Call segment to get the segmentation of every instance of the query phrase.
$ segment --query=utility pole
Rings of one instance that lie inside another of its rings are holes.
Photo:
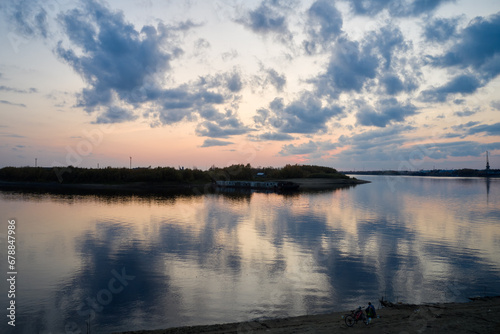
[[[488,151],[486,151],[486,169],[487,171],[490,170],[490,167],[488,155]]]
[[[132,167],[132,157],[130,157],[130,170]]]
[[[35,167],[37,167],[37,158],[35,158]]]

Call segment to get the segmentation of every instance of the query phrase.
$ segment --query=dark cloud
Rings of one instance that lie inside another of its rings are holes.
[[[431,13],[444,3],[449,2],[454,2],[454,0],[376,0],[346,0],[350,5],[351,9],[355,14],[371,16],[376,15],[386,9],[390,15],[397,17],[408,17],[417,16],[428,13]]]
[[[453,114],[459,117],[466,117],[471,116],[475,114],[480,111],[480,108],[475,108],[474,110],[466,109],[462,111],[453,112],[455,113]]]
[[[200,76],[201,84],[207,88],[223,89],[227,89],[231,93],[237,93],[241,91],[244,87],[244,83],[242,75],[238,69],[235,68],[230,71],[225,73],[220,73],[216,75],[212,76]]]
[[[217,140],[218,139],[205,139],[203,145],[200,147],[207,147],[222,146],[226,146],[234,144],[233,142]]]
[[[78,106],[83,107],[90,113],[101,106],[108,106],[112,104],[112,97],[115,93],[118,98],[128,103],[137,104],[159,96],[161,90],[155,77],[170,68],[169,62],[174,56],[174,50],[165,53],[163,46],[168,39],[169,29],[161,23],[158,27],[144,26],[141,32],[136,31],[132,24],[125,22],[122,12],[112,12],[102,4],[94,1],[84,2],[83,8],[75,8],[59,16],[69,39],[73,44],[81,49],[81,53],[73,50],[64,48],[61,42],[57,46],[56,52],[59,57],[70,65],[90,85],[80,95]]]
[[[343,108],[335,105],[326,107],[319,98],[308,92],[304,92],[300,98],[285,106],[282,99],[277,98],[271,102],[269,106],[270,110],[262,109],[258,111],[258,115],[253,118],[259,125],[268,124],[283,133],[314,133],[327,131],[326,123],[334,117],[340,117],[344,116]]]
[[[479,122],[475,121],[470,121],[470,122],[463,124],[455,125],[451,127],[454,131],[460,131],[477,125],[480,124]]]
[[[471,121],[466,123],[457,125],[450,127],[457,133],[463,137],[470,135],[480,134],[481,133],[487,136],[500,136],[500,123],[490,124],[482,124],[476,121]]]
[[[406,68],[411,60],[406,56],[400,56],[412,48],[405,40],[401,31],[396,27],[388,25],[375,32],[369,33],[362,41],[352,41],[346,36],[339,37],[331,49],[331,54],[326,72],[320,75],[315,79],[309,80],[315,85],[317,94],[336,98],[342,93],[356,92],[360,93],[364,88],[373,89],[375,83],[373,79],[381,77],[380,82],[387,93],[393,95],[404,91],[409,92],[415,90],[418,86],[416,75],[419,69],[415,68],[411,74]]]
[[[2,85],[1,87],[0,85],[0,91],[10,92],[26,94],[35,93],[39,91],[35,88],[23,89],[19,89]]]
[[[208,111],[201,113],[202,117],[208,120],[202,122],[197,126],[196,131],[196,135],[214,138],[229,138],[230,136],[237,135],[245,134],[253,130],[243,124],[234,114],[229,111],[225,114],[208,110]]]
[[[101,113],[96,119],[95,123],[99,124],[114,123],[120,123],[134,120],[138,118],[133,112],[124,108],[121,108],[114,106],[107,108],[105,112]]]
[[[98,112],[96,123],[106,123],[130,121],[139,118],[132,110],[143,113],[144,117],[149,118],[152,126],[171,124],[186,120],[191,121],[197,119],[197,113],[202,113],[224,103],[243,88],[243,81],[239,72],[235,70],[210,77],[202,77],[196,82],[180,85],[176,87],[164,88],[162,83],[171,68],[171,61],[179,57],[183,52],[178,45],[182,34],[198,26],[190,21],[182,22],[175,25],[167,25],[161,22],[154,26],[147,25],[138,30],[130,23],[126,21],[121,11],[112,11],[103,4],[96,1],[82,2],[81,7],[71,9],[58,16],[72,47],[63,47],[63,42],[59,42],[56,48],[57,55],[74,69],[85,81],[88,85],[78,96],[77,107],[82,107],[89,113]],[[205,133],[210,136],[217,136],[222,134],[237,133],[242,129],[241,124],[231,127],[230,123],[236,118],[222,119],[223,124],[207,123],[201,124],[199,133]],[[198,40],[199,47],[208,47],[204,40]]]
[[[392,95],[396,95],[402,92],[411,92],[417,89],[418,85],[417,81],[414,77],[410,76],[401,76],[395,73],[387,73],[382,75],[379,80],[386,94]]]
[[[304,42],[304,47],[309,54],[313,53],[317,48],[317,44],[323,45],[323,49],[328,49],[332,43],[342,32],[343,21],[341,13],[340,13],[332,2],[324,0],[318,0],[311,5],[307,12],[308,17],[307,26],[307,31],[310,36],[310,40]]]
[[[235,73],[231,73],[229,77],[227,79],[227,88],[232,92],[238,92],[242,89],[243,85],[240,75],[238,73],[234,72]]]
[[[408,50],[408,46],[404,39],[403,35],[400,29],[391,25],[388,25],[381,28],[376,32],[371,33],[367,38],[366,45],[367,43],[367,48],[377,49],[379,53],[385,61],[382,65],[383,70],[387,70],[391,68],[393,61],[393,55],[397,52],[403,52]]]
[[[472,134],[483,133],[486,135],[491,136],[499,136],[500,134],[500,123],[497,123],[493,124],[482,124],[473,126],[468,129],[468,134]]]
[[[394,98],[390,98],[388,99],[384,99],[378,102],[375,109],[372,107],[361,102],[359,111],[356,114],[357,121],[360,125],[371,126],[384,127],[394,122],[403,122],[408,117],[416,114],[417,108],[412,104],[408,102],[402,103]]]
[[[0,103],[3,104],[9,105],[13,106],[26,107],[26,105],[21,103],[13,103],[9,101],[4,100],[0,100]]]
[[[476,90],[484,85],[480,78],[476,74],[469,73],[465,74],[461,74],[455,77],[443,86],[437,87],[433,87],[430,89],[422,91],[421,96],[421,100],[428,102],[444,102],[450,94],[456,94],[467,95],[475,92]]]
[[[466,70],[466,73],[458,75],[453,78],[447,83],[439,87],[435,87],[423,92],[422,98],[427,101],[434,102],[444,102],[450,94],[460,93],[464,95],[472,94],[479,88],[484,86],[489,82],[500,74],[500,43],[494,42],[499,40],[500,32],[500,12],[486,18],[482,17],[478,17],[471,21],[468,26],[457,34],[457,42],[446,51],[443,55],[435,57],[428,56],[430,65],[437,67]]]
[[[319,94],[337,97],[340,93],[353,91],[360,92],[367,80],[375,78],[379,64],[379,60],[373,49],[367,45],[363,46],[359,42],[351,41],[343,37],[338,39],[329,61],[326,73],[313,80],[316,85]]]
[[[274,34],[283,42],[287,42],[292,39],[292,35],[289,31],[286,13],[289,7],[286,1],[272,0],[263,0],[255,10],[248,11],[244,16],[236,21],[256,33],[264,35],[270,34]]]
[[[432,42],[442,43],[447,41],[452,37],[456,36],[457,30],[457,26],[462,18],[457,18],[435,18],[429,22],[425,23],[423,34],[426,40]]]

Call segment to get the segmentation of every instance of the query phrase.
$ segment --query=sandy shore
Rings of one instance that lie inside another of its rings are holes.
[[[204,333],[214,334],[231,333],[347,333],[396,333],[400,334],[407,333],[500,333],[500,297],[493,297],[477,298],[471,302],[413,305],[397,305],[393,307],[382,308],[376,311],[381,318],[376,318],[367,326],[360,322],[351,327],[347,327],[342,317],[346,312],[341,312],[319,315],[302,316],[280,319],[214,325],[182,327],[158,330],[123,332],[123,334]]]

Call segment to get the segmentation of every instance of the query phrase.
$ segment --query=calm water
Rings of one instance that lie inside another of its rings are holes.
[[[375,305],[380,297],[413,303],[451,301],[465,301],[472,295],[500,295],[500,179],[475,179],[362,176],[373,183],[335,191],[289,195],[257,193],[247,194],[214,194],[164,197],[56,195],[0,192],[2,274],[7,275],[7,220],[15,217],[17,230],[16,333],[86,333],[86,323],[90,316],[92,333],[240,321],[266,317],[278,317],[346,310],[372,301]],[[7,290],[6,279],[0,282],[3,317],[0,332],[15,332],[6,324]]]

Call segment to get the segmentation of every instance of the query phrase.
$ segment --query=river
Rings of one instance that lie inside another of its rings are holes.
[[[16,271],[15,298],[6,298],[10,287],[5,278],[0,284],[2,307],[6,315],[10,300],[15,299],[15,329],[7,324],[8,318],[3,314],[1,333],[86,333],[88,324],[92,333],[161,328],[188,325],[230,322],[347,310],[370,301],[377,306],[379,297],[411,303],[467,301],[467,296],[500,295],[500,179],[381,176],[355,176],[373,182],[332,191],[290,194],[258,193],[226,193],[159,196],[71,195],[0,191],[1,231],[1,254],[0,269],[5,276],[9,270],[7,262],[9,220],[15,220]]]

